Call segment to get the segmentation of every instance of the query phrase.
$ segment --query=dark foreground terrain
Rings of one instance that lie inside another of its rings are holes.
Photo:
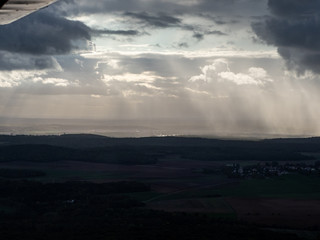
[[[281,139],[257,141],[218,140],[195,138],[139,138],[116,139],[92,135],[64,135],[60,136],[0,136],[0,239],[167,239],[320,239],[320,138],[303,139]]]

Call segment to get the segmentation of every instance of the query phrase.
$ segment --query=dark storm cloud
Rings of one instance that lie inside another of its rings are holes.
[[[312,14],[317,13],[319,9],[320,5],[320,4],[319,0],[309,0],[305,1],[299,0],[269,0],[268,2],[268,6],[272,13],[278,16],[283,17],[291,17],[295,18]]]
[[[229,35],[225,33],[220,31],[215,30],[213,31],[208,31],[204,33],[194,32],[193,37],[194,38],[198,40],[198,41],[202,41],[205,37],[206,36],[210,35],[221,36],[225,36]]]
[[[45,54],[62,54],[67,53],[76,47],[73,43],[73,41],[80,40],[91,40],[90,31],[92,30],[84,24],[78,21],[74,21],[59,17],[51,14],[39,12],[39,13],[32,14],[21,20],[8,25],[0,26],[0,50],[3,50],[13,52],[25,53],[38,55]]]
[[[30,15],[14,23],[6,25],[0,25],[0,50],[7,52],[34,55],[45,55],[66,54],[76,49],[81,48],[87,44],[87,41],[91,39],[91,36],[106,35],[135,36],[141,35],[140,32],[133,30],[124,30],[92,29],[80,21],[73,21],[47,11],[42,11]],[[34,66],[35,69],[50,67],[50,58],[44,58],[40,59],[34,58],[33,59],[29,58],[31,63],[26,67]],[[4,70],[4,66],[8,66],[8,64],[2,64],[0,68]],[[17,65],[17,69],[25,67]],[[3,59],[3,54],[0,58]]]
[[[267,18],[263,21],[257,22],[252,24],[252,27],[257,36],[269,45],[277,46],[279,54],[286,60],[289,68],[294,68],[300,72],[307,70],[311,70],[317,73],[320,73],[319,65],[320,61],[320,0],[314,0],[303,1],[299,0],[269,0],[268,5],[273,16]]]
[[[131,17],[141,21],[148,25],[148,26],[161,28],[174,27],[180,25],[185,16],[190,15],[194,15],[209,19],[218,25],[222,25],[240,23],[239,19],[244,16],[246,17],[261,13],[263,10],[265,13],[266,4],[267,0],[240,0],[242,1],[234,0],[188,0],[184,1],[168,0],[163,1],[153,0],[111,0],[61,0],[50,6],[49,11],[56,13],[58,13],[63,16],[81,16],[91,14],[116,14],[127,13]],[[179,26],[187,31],[187,26]],[[190,30],[194,31],[192,25]],[[238,16],[240,12],[242,16]]]
[[[194,32],[195,31],[197,27],[194,26],[189,24],[184,24],[181,18],[173,16],[167,14],[162,12],[158,13],[136,12],[124,12],[123,16],[131,18],[136,21],[143,26],[154,28],[179,28],[183,30],[188,31]],[[198,33],[194,33],[193,37],[199,40],[199,41],[203,39],[202,34]]]
[[[177,44],[177,47],[180,48],[189,48],[189,44],[185,42],[181,42]],[[174,47],[175,47],[175,46],[174,45]]]
[[[0,51],[0,71],[7,70],[7,71],[16,70],[35,70],[52,69],[57,68],[57,63],[54,58],[47,56],[35,56],[27,55],[15,54],[7,52]]]
[[[241,22],[240,20],[236,18],[231,18],[235,16],[232,16],[228,15],[223,17],[221,16],[212,15],[212,13],[204,13],[202,12],[198,14],[198,16],[212,20],[216,25],[231,25],[236,24]],[[239,19],[239,16],[238,17]]]
[[[198,14],[206,12],[215,12],[220,14],[234,12],[243,12],[245,13],[258,12],[255,10],[261,7],[261,3],[266,0],[243,0],[239,1],[233,0],[206,0],[194,1],[193,4],[187,2],[173,0],[169,1],[164,1],[150,0],[146,1],[142,0],[120,0],[116,1],[102,0],[60,0],[53,6],[63,14],[68,15],[74,15],[91,14],[113,12],[117,11],[120,12],[160,12],[181,14],[188,13],[196,13]]]
[[[195,33],[194,32],[193,37],[199,41],[203,40],[204,39],[204,35],[200,33]]]
[[[208,35],[213,35],[221,36],[225,36],[229,35],[225,33],[220,31],[215,30],[213,31],[209,31],[205,33]]]
[[[142,34],[138,31],[134,30],[110,30],[106,29],[102,30],[93,29],[91,32],[96,35],[115,35],[132,36],[136,36]]]
[[[168,0],[164,1],[150,0],[123,0],[119,1],[101,0],[61,0],[51,6],[46,11],[70,17],[75,16],[84,16],[92,14],[115,14],[123,17],[123,22],[127,22],[138,25],[141,29],[150,28],[178,28],[187,31],[194,32],[193,37],[200,41],[204,38],[206,34],[211,35],[226,35],[222,32],[216,31],[209,32],[204,29],[199,29],[199,25],[185,24],[184,21],[188,16],[193,15],[208,19],[217,25],[234,24],[239,22],[238,12],[245,13],[243,14],[250,17],[252,12],[258,12],[262,5],[265,7],[265,0],[256,1],[254,0],[244,0],[240,1],[230,0],[208,0],[182,1]],[[116,35],[137,36],[142,34],[134,29],[126,30],[107,30],[99,33],[110,35]],[[100,31],[94,31],[94,34]],[[230,16],[237,16],[231,18]]]
[[[179,26],[179,25],[181,22],[182,21],[178,18],[167,15],[163,13],[159,13],[156,15],[152,15],[145,12],[136,13],[132,12],[127,12],[123,15],[128,16],[141,21],[150,26],[164,28]]]

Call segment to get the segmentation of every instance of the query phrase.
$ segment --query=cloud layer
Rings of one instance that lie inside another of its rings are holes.
[[[260,38],[268,44],[278,47],[278,52],[287,62],[287,66],[291,69],[295,69],[299,72],[302,73],[307,70],[311,70],[316,73],[320,73],[319,65],[320,63],[320,20],[319,21],[320,3],[316,0],[303,1],[295,0],[269,0],[268,5],[272,15],[262,22],[257,22],[252,25],[253,29],[259,38]]]
[[[172,119],[179,124],[181,120],[200,121],[206,133],[227,132],[305,134],[320,133],[318,104],[320,100],[319,71],[319,1],[312,0],[305,2],[297,0],[161,0],[91,0],[61,0],[51,6],[10,25],[0,27],[0,116],[58,118],[125,119]],[[258,37],[259,41],[251,42]]]

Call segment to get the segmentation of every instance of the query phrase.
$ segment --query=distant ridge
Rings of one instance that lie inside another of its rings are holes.
[[[149,146],[211,146],[224,144],[227,145],[247,145],[245,144],[253,145],[274,144],[282,143],[283,144],[295,144],[299,143],[303,145],[306,144],[312,144],[308,147],[315,147],[314,144],[320,147],[320,137],[300,138],[278,138],[272,139],[250,140],[245,139],[241,140],[237,139],[220,139],[199,137],[177,136],[151,137],[144,137],[138,138],[130,137],[122,138],[108,137],[100,135],[90,134],[64,134],[60,135],[45,135],[41,136],[29,135],[0,135],[0,145],[33,144],[42,144],[78,148],[90,148],[108,146],[127,145],[140,146],[142,145]]]

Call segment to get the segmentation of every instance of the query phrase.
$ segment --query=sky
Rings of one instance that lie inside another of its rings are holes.
[[[202,127],[207,134],[255,134],[320,135],[320,109],[318,105],[320,101],[320,0],[111,0],[60,0],[48,7],[8,25],[0,25],[0,118],[22,118],[102,120],[147,121],[154,127],[163,119],[172,123],[171,128],[189,122],[195,123],[185,128]]]

